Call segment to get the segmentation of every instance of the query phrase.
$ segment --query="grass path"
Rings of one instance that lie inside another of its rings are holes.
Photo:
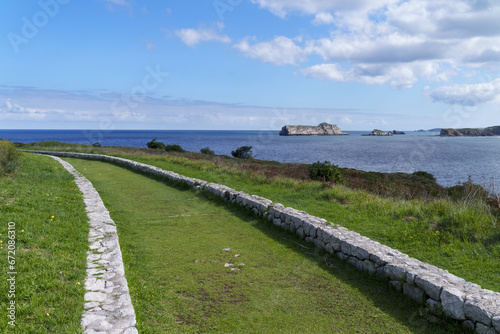
[[[394,291],[384,281],[358,272],[345,263],[314,250],[310,244],[305,243],[265,222],[248,216],[245,212],[190,190],[175,188],[150,178],[107,163],[67,158],[70,163],[94,184],[117,225],[125,266],[126,275],[137,316],[137,328],[142,333],[427,333],[463,333],[464,329],[426,314],[418,305]]]

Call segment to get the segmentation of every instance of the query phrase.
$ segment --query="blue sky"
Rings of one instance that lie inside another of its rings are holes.
[[[500,3],[492,0],[332,0],[162,0],[150,1],[128,0],[41,0],[0,2],[0,129],[245,129],[275,130],[286,124],[317,124],[324,121],[337,124],[344,130],[370,130],[374,128],[410,130],[440,127],[482,127],[500,124]]]

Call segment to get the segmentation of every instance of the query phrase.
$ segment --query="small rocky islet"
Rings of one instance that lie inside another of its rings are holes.
[[[406,133],[402,131],[395,130],[387,132],[378,129],[374,129],[370,134],[364,134],[361,136],[386,136],[401,135],[405,135]]]
[[[331,124],[324,122],[317,126],[297,125],[287,125],[283,126],[279,134],[281,136],[289,136],[310,135],[349,135],[341,131],[339,127],[335,124]]]

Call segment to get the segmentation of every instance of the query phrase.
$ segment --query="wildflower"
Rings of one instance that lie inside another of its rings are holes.
[[[50,314],[48,313],[45,315],[50,316]]]
[[[24,230],[21,230],[21,232],[24,232]]]
[[[52,220],[54,217],[55,216],[51,216]]]

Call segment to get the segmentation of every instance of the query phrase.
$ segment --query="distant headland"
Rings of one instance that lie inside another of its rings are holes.
[[[281,136],[288,136],[309,135],[348,135],[348,133],[342,132],[338,126],[334,124],[331,124],[324,122],[316,126],[292,125],[287,125],[283,126],[279,134]]]
[[[500,126],[493,126],[489,127],[483,129],[475,128],[451,129],[453,128],[442,129],[439,135],[443,137],[462,136],[500,136]]]

